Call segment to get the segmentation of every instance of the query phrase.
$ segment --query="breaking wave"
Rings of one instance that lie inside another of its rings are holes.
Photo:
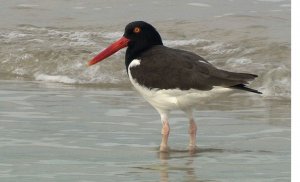
[[[7,30],[1,30],[0,37],[1,48],[0,49],[1,62],[0,73],[1,79],[19,79],[34,80],[48,82],[57,82],[69,84],[109,84],[116,85],[120,84],[129,85],[126,72],[124,68],[124,50],[117,53],[103,63],[90,67],[86,67],[87,62],[110,43],[122,36],[123,32],[115,32],[111,31],[103,32],[93,31],[82,29],[75,29],[48,27],[37,27],[29,25],[21,25],[15,31]],[[204,57],[218,67],[232,71],[247,72],[251,72],[259,75],[259,77],[252,85],[264,92],[264,96],[271,96],[290,97],[290,45],[285,43],[271,42],[267,44],[261,44],[260,40],[241,40],[238,42],[231,42],[227,43],[220,41],[216,41],[198,38],[190,39],[185,38],[176,40],[165,40],[164,45],[171,47],[177,47],[183,49],[192,51]]]

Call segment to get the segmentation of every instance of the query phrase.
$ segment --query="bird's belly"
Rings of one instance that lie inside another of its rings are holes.
[[[208,100],[213,98],[217,96],[232,90],[232,89],[220,87],[216,87],[213,89],[209,91],[204,91],[193,89],[186,90],[174,89],[150,89],[137,83],[134,79],[130,79],[132,84],[139,93],[155,108],[160,111],[169,111],[178,109],[183,110],[187,110],[196,106],[202,104]]]

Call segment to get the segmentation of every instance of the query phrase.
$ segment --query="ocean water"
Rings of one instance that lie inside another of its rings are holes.
[[[0,181],[198,181],[272,181],[290,181],[290,88],[291,16],[291,2],[287,0],[256,0],[252,1],[240,0],[162,1],[106,0],[100,1],[36,0],[20,1],[1,1],[0,12],[0,89]],[[260,75],[250,86],[263,92],[264,95],[238,94],[212,101],[198,108],[195,114],[199,129],[198,140],[199,150],[192,155],[186,150],[188,136],[186,119],[180,111],[174,111],[171,119],[170,154],[162,154],[158,152],[161,126],[159,116],[131,87],[124,66],[124,49],[96,66],[86,67],[86,62],[111,43],[121,37],[126,24],[135,20],[144,20],[154,25],[160,33],[166,46],[192,51],[200,55],[218,67],[231,71],[248,72]]]

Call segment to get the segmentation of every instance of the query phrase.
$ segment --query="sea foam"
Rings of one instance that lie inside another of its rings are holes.
[[[68,77],[69,76],[59,75],[54,75],[40,74],[36,74],[34,75],[36,80],[40,81],[55,82],[64,83],[73,84],[77,82],[76,80]]]

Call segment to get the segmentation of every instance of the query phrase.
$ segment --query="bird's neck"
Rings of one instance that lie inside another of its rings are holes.
[[[157,31],[155,31],[151,37],[146,36],[144,39],[141,39],[137,41],[130,41],[127,48],[125,58],[125,62],[127,73],[128,71],[128,67],[132,60],[136,59],[144,52],[150,49],[154,46],[159,45],[163,45],[162,39]]]
[[[131,47],[129,46],[126,51],[125,60],[126,70],[128,70],[129,65],[133,60],[138,58],[138,56],[139,58],[142,52],[143,54],[143,52],[148,50],[150,48],[146,47],[142,49],[137,47]]]
[[[141,55],[143,53],[147,51],[153,47],[159,45],[164,45],[161,43],[157,43],[159,44],[155,44],[147,46],[128,46],[127,50],[126,51],[125,60],[125,64],[127,72],[128,72],[128,68],[130,63],[135,59],[138,59]]]

